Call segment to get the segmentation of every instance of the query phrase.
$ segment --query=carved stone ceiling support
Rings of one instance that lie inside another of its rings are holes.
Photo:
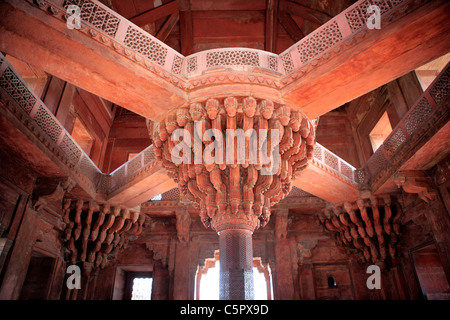
[[[220,273],[220,299],[253,299],[253,278],[252,274],[253,258],[252,235],[255,229],[266,226],[271,216],[271,207],[287,196],[292,188],[292,180],[308,166],[308,159],[312,159],[314,150],[316,122],[309,119],[297,108],[286,105],[278,99],[256,98],[252,96],[219,96],[205,100],[195,100],[170,112],[152,125],[155,157],[167,171],[169,176],[178,184],[180,192],[200,208],[200,218],[205,227],[210,227],[218,233],[221,256]],[[184,220],[187,214],[177,210],[177,233],[180,241],[187,241],[189,222]],[[278,237],[287,237],[287,210],[284,210],[285,215],[277,218]]]
[[[66,224],[66,228],[63,233],[63,241],[66,252],[66,259],[73,264],[78,263],[82,263],[85,272],[89,273],[92,269],[99,267],[104,268],[109,260],[116,258],[120,249],[126,248],[130,236],[137,236],[142,232],[143,224],[146,217],[133,209],[123,208],[119,206],[111,206],[105,203],[98,203],[92,200],[74,199],[65,198],[63,205],[63,219]]]
[[[341,248],[349,252],[356,252],[362,262],[384,262],[388,259],[393,258],[397,255],[397,251],[396,247],[399,240],[400,232],[400,226],[403,213],[400,205],[395,196],[387,195],[381,196],[366,195],[366,197],[359,199],[354,203],[347,202],[340,206],[331,206],[325,209],[318,215],[320,222],[326,229],[334,234],[336,243]]]
[[[34,187],[32,198],[33,206],[37,211],[49,205],[50,204],[55,203],[61,207],[63,198],[66,192],[70,192],[76,183],[73,179],[69,178],[38,178]]]

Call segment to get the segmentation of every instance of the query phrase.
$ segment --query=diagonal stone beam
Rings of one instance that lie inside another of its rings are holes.
[[[311,118],[317,117],[385,84],[450,51],[450,3],[446,1],[430,1],[417,9],[413,1],[405,1],[392,11],[381,16],[381,29],[367,29],[364,22],[357,28],[355,21],[366,21],[369,15],[360,15],[367,10],[367,1],[360,1],[303,39],[280,55],[284,61],[291,59],[291,69],[296,69],[283,78],[282,96],[288,101],[302,107],[303,111]],[[328,46],[319,56],[313,52]]]
[[[158,120],[163,113],[184,103],[190,98],[218,91],[223,92],[224,84],[232,91],[236,89],[247,92],[257,87],[263,90],[281,91],[280,97],[303,110],[312,119],[338,107],[412,70],[425,63],[450,51],[450,28],[447,22],[450,17],[450,3],[443,0],[418,2],[411,0],[380,2],[381,14],[381,29],[369,30],[366,25],[368,1],[360,0],[278,56],[259,50],[227,49],[237,56],[243,56],[240,62],[230,64],[217,58],[223,56],[223,49],[212,50],[185,57],[97,1],[89,1],[89,6],[82,10],[82,30],[71,30],[67,28],[63,0],[37,1],[24,1],[5,0],[0,3],[0,10],[5,13],[0,22],[0,50],[38,66],[44,70],[106,99],[153,120]],[[67,3],[80,3],[75,0]],[[105,14],[108,19],[104,24]]]
[[[111,18],[109,24],[103,24],[108,26],[104,31],[82,24],[82,30],[69,29],[64,18],[65,12],[64,8],[55,6],[43,1],[37,1],[45,7],[39,7],[31,1],[0,1],[0,9],[2,16],[0,23],[0,50],[17,58],[35,65],[47,72],[114,103],[148,118],[153,118],[185,101],[186,92],[172,82],[182,83],[180,79],[174,74],[168,77],[174,58],[181,59],[179,54],[155,38],[148,40],[144,37],[145,32],[125,19]],[[96,1],[97,12],[110,10]],[[128,41],[138,52],[133,52],[124,45]],[[134,38],[125,38],[127,33],[133,34]]]

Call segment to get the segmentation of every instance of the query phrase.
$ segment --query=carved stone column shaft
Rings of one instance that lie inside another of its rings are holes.
[[[252,236],[252,231],[245,229],[227,229],[219,232],[220,258],[220,287],[219,298],[222,300],[254,300],[253,274],[253,259]]]

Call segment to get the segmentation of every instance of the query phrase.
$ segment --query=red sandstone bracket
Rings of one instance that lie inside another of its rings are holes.
[[[390,1],[372,1],[381,7],[381,29],[368,30],[366,23],[369,15],[365,13],[370,3],[366,0],[359,1],[278,56],[264,51],[242,48],[234,48],[211,50],[184,57],[112,10],[95,0],[84,1],[76,0],[26,1],[4,0],[0,6],[5,15],[0,22],[0,50],[35,65],[48,72],[106,99],[153,120],[157,120],[161,114],[197,97],[216,94],[237,95],[255,91],[272,99],[279,97],[302,109],[309,118],[313,119],[386,83],[437,57],[450,51],[450,32],[448,22],[450,15],[450,4],[446,1],[416,1],[410,0]],[[81,5],[81,30],[67,28],[65,7],[70,4]]]
[[[182,56],[155,38],[147,38],[147,33],[132,23],[122,18],[102,4],[96,1],[86,1],[84,6],[78,1],[19,1],[13,0],[0,2],[0,10],[3,14],[0,29],[0,44],[1,50],[30,63],[51,74],[146,117],[153,118],[164,112],[185,101],[186,93],[181,86],[183,80],[175,73],[171,72],[173,61],[180,61]],[[82,5],[82,19],[88,19],[92,14],[92,21],[97,28],[83,24],[80,30],[68,28],[66,22],[66,11],[63,7],[63,2]],[[180,64],[175,62],[174,68]],[[101,18],[94,18],[94,14]]]

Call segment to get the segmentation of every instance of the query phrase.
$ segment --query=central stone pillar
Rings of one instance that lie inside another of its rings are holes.
[[[308,159],[313,157],[315,138],[315,122],[311,121],[299,110],[291,110],[290,106],[264,99],[257,99],[253,97],[217,97],[203,101],[198,100],[169,112],[162,120],[151,125],[156,160],[161,162],[167,172],[178,184],[180,192],[198,206],[201,221],[206,228],[210,227],[219,234],[220,244],[220,299],[253,299],[253,262],[252,235],[255,230],[263,227],[269,222],[271,214],[270,209],[290,192],[292,179],[308,165]]]
[[[219,279],[220,289],[219,296],[220,300],[254,300],[253,269],[252,231],[240,228],[223,230],[219,232],[220,254],[220,281]]]
[[[246,214],[244,209],[240,208],[235,214],[228,208],[224,214],[220,215],[216,215],[212,218],[211,225],[216,231],[219,236],[220,262],[219,295],[220,300],[254,300],[253,272],[253,256],[252,235],[258,224],[258,218],[252,214]]]

